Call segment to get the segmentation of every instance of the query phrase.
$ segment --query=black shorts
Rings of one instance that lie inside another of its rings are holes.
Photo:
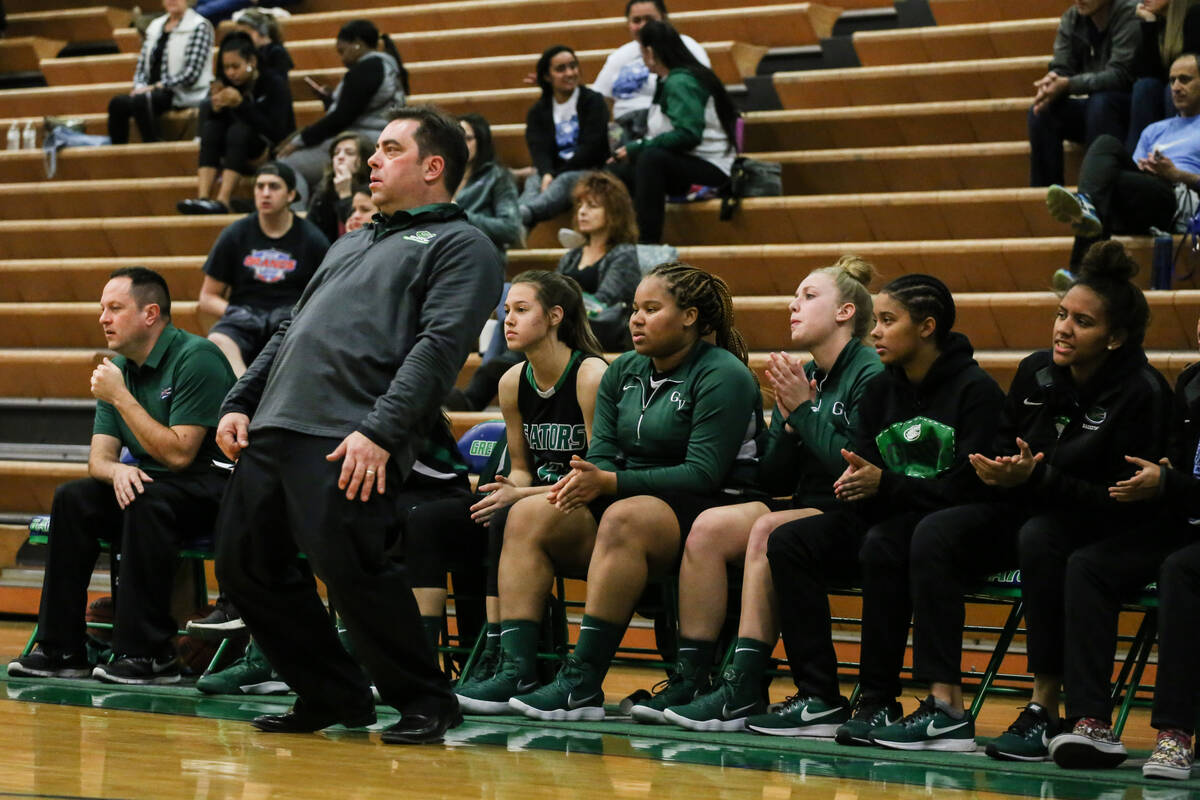
[[[290,318],[292,313],[292,306],[288,305],[269,310],[245,306],[229,305],[220,320],[212,326],[209,333],[220,333],[230,338],[238,347],[244,362],[248,365],[260,352],[283,321]]]
[[[710,495],[703,495],[686,492],[665,492],[652,495],[666,503],[673,511],[678,522],[680,533],[680,556],[682,555],[683,545],[694,522],[702,512],[714,507],[749,502],[746,498],[740,496],[717,493]],[[587,505],[598,525],[604,512],[613,504],[625,498],[611,495],[602,495]]]

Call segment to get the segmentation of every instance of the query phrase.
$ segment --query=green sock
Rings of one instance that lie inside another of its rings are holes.
[[[485,624],[484,652],[493,652],[500,650],[501,628],[500,623],[489,623]]]
[[[421,620],[426,638],[435,654],[440,643],[443,626],[443,621],[441,616],[432,617],[430,616],[422,616]]]
[[[677,664],[685,676],[697,679],[707,674],[712,667],[715,650],[715,641],[698,640],[680,637],[678,645]]]
[[[500,634],[499,644],[505,658],[516,666],[520,677],[533,678],[536,672],[536,657],[541,625],[539,621],[525,620],[505,620],[500,625]]]
[[[771,657],[773,646],[758,639],[739,637],[736,641],[732,667],[747,676],[753,681],[757,681],[765,672]]]
[[[579,639],[574,651],[577,658],[595,669],[599,678],[602,680],[623,637],[627,625],[611,622],[584,614],[581,622]]]

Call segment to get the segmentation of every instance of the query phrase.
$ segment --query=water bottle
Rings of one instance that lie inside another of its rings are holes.
[[[1156,228],[1151,228],[1151,232],[1154,237],[1153,241],[1151,283],[1151,289],[1158,290],[1171,290],[1174,268],[1174,239],[1170,234]]]
[[[27,121],[22,133],[22,149],[36,149],[37,145],[37,134],[33,120]]]
[[[21,134],[18,122],[14,121],[10,126],[7,135],[7,150],[16,150],[20,148],[21,140]]]

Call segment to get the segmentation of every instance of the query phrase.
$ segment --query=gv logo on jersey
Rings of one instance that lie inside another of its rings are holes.
[[[243,265],[252,271],[256,280],[266,283],[274,283],[283,280],[296,269],[296,260],[288,253],[273,248],[263,250],[254,250],[245,257]]]
[[[669,401],[676,403],[678,410],[682,411],[687,404],[687,397],[683,395],[680,391],[676,390],[670,394]]]

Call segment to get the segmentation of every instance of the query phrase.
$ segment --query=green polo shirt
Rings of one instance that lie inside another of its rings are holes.
[[[178,329],[168,323],[144,363],[139,366],[120,355],[112,361],[123,372],[125,384],[140,406],[158,422],[168,427],[179,425],[200,425],[209,429],[194,461],[182,473],[192,474],[208,471],[212,458],[225,459],[216,445],[214,433],[223,399],[236,380],[227,361],[216,345],[206,339]],[[110,402],[98,401],[92,433],[116,437],[128,448],[143,470],[152,475],[169,473],[168,468],[151,458]]]

